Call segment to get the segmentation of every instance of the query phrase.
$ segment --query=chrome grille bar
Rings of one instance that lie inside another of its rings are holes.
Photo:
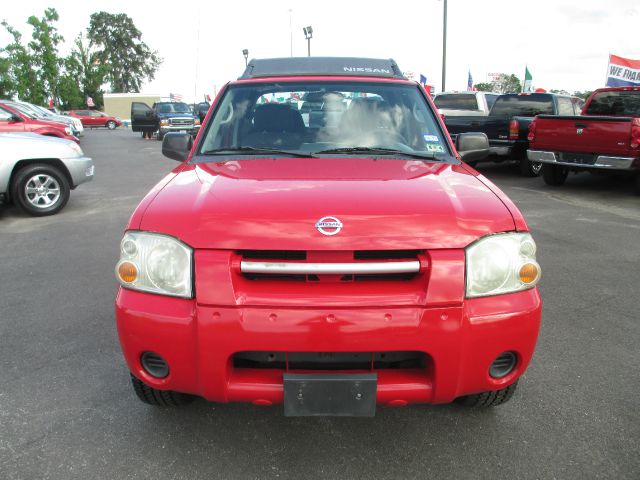
[[[269,274],[276,274],[289,275],[293,274],[304,275],[320,275],[324,274],[341,275],[385,274],[408,273],[417,273],[420,269],[420,263],[418,260],[385,262],[360,262],[338,263],[318,263],[296,262],[262,262],[246,261],[242,260],[240,264],[241,273]]]

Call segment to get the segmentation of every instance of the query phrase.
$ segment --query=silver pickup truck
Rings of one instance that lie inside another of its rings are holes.
[[[72,141],[30,133],[0,133],[0,201],[12,202],[29,214],[35,216],[53,215],[61,210],[66,204],[70,195],[70,191],[82,183],[92,180],[94,173],[94,167],[92,159],[84,156],[82,149]]]

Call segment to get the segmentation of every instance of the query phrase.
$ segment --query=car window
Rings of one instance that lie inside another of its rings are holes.
[[[11,119],[13,115],[12,113],[8,111],[1,107],[0,108],[0,121],[7,121]]]
[[[434,100],[435,105],[440,109],[459,110],[467,110],[478,111],[479,109],[477,100],[475,94],[442,94],[436,96]]]
[[[24,106],[20,104],[17,104],[11,103],[10,106],[28,118],[33,119],[37,118],[39,115],[36,114],[32,111]]]
[[[185,103],[173,102],[175,103],[165,103],[157,104],[156,108],[157,108],[158,113],[164,113],[162,114],[171,113],[187,113],[191,114],[192,112],[191,108]]]
[[[490,112],[490,116],[521,116],[532,117],[543,114],[554,114],[554,110],[553,97],[548,94],[509,94],[499,96]]]
[[[606,91],[596,93],[592,99],[586,112],[587,115],[614,115],[635,117],[640,116],[640,91]]]
[[[558,115],[569,116],[574,116],[574,112],[573,103],[570,98],[566,97],[557,97],[558,109]]]
[[[403,84],[344,82],[289,82],[229,86],[218,106],[200,145],[200,153],[217,149],[250,147],[295,150],[312,153],[337,148],[386,148],[411,152],[451,154],[443,133],[425,99],[416,86]]]
[[[500,96],[497,94],[485,94],[485,97],[489,110],[492,108],[496,101],[496,99]]]

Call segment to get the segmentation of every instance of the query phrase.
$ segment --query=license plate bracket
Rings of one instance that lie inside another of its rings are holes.
[[[370,417],[375,416],[377,384],[377,374],[373,373],[351,374],[305,374],[283,373],[284,393],[284,416],[365,416]]]

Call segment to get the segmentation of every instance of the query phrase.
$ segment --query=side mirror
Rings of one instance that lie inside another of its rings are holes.
[[[12,114],[9,120],[9,123],[17,123],[25,121],[23,119],[23,118],[16,114]]]
[[[456,149],[460,155],[461,160],[468,162],[476,162],[485,159],[489,154],[489,142],[486,134],[478,132],[472,132],[468,133],[462,133],[457,136],[456,143]]]
[[[174,132],[165,134],[162,146],[162,152],[164,156],[182,162],[187,158],[193,145],[193,139],[191,135],[187,133],[182,133]]]

